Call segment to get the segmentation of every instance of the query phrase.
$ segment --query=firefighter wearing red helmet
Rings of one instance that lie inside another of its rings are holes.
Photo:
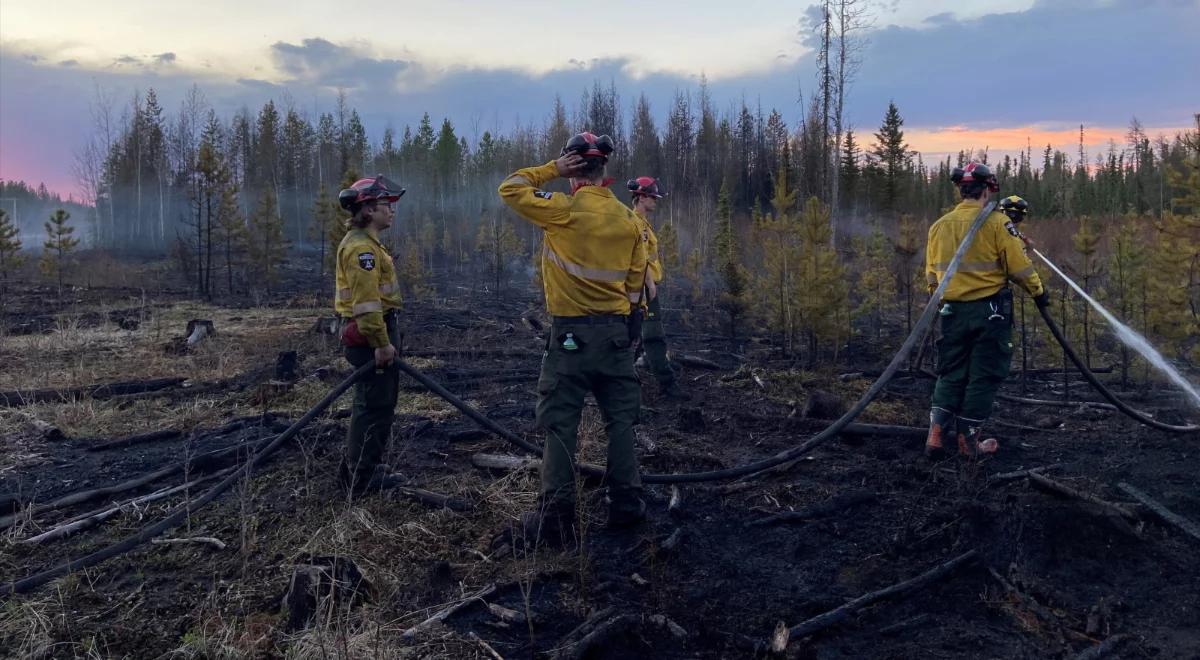
[[[1013,280],[1025,289],[1040,308],[1049,303],[1039,277],[1026,252],[1021,236],[1005,213],[993,212],[985,220],[944,291],[940,313],[941,338],[937,345],[937,379],[932,398],[926,455],[938,459],[946,453],[944,442],[954,436],[961,454],[969,456],[997,451],[997,441],[983,438],[983,425],[990,414],[996,391],[1009,373],[1013,348],[1013,297],[1008,283]],[[971,225],[992,194],[1000,191],[997,179],[986,164],[973,162],[952,172],[951,181],[958,186],[962,200],[951,212],[943,216],[929,228],[926,259],[927,282],[931,293],[939,286],[948,266]]]
[[[640,340],[643,298],[647,261],[638,219],[607,187],[606,162],[615,149],[611,138],[586,132],[571,137],[556,160],[516,171],[501,182],[498,192],[505,204],[543,231],[542,272],[547,306],[552,322],[540,371],[536,412],[538,426],[546,432],[540,501],[536,511],[522,515],[521,543],[559,542],[573,538],[577,434],[586,394],[592,392],[604,418],[608,443],[605,483],[608,488],[609,526],[638,524],[646,514],[635,450],[634,424],[638,417],[641,393],[634,365],[635,343]],[[542,190],[543,186],[558,177],[570,178],[572,194]]]
[[[340,206],[351,213],[350,228],[338,247],[335,274],[335,309],[342,322],[341,337],[347,360],[357,368],[373,360],[378,369],[357,381],[345,455],[339,471],[340,483],[353,495],[359,495],[378,482],[377,475],[389,438],[399,391],[399,371],[394,363],[401,343],[397,315],[401,302],[393,260],[379,239],[379,233],[391,227],[394,217],[393,205],[406,191],[380,175],[357,181],[338,195]]]
[[[642,345],[647,363],[658,382],[660,393],[666,398],[680,401],[689,400],[688,396],[678,385],[676,374],[669,360],[665,334],[662,323],[660,289],[657,284],[663,280],[663,269],[658,250],[658,240],[650,220],[659,202],[666,194],[657,180],[646,175],[627,181],[627,186],[631,193],[633,209],[639,220],[648,260],[646,296],[647,304],[646,319],[642,329]]]

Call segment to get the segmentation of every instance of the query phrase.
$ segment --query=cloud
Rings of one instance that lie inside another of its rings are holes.
[[[76,66],[80,63],[75,59],[66,59],[59,62],[59,65],[65,67],[71,67]]]
[[[371,57],[359,53],[350,47],[340,46],[321,38],[307,38],[299,45],[279,41],[270,46],[272,57],[277,67],[291,78],[292,83],[310,84],[320,87],[354,89],[381,84],[388,86],[394,85],[398,76],[412,66],[411,62],[403,60]]]
[[[914,140],[930,140],[945,127],[962,126],[962,130],[945,132],[937,146],[992,147],[1020,138],[997,130],[1031,131],[1035,146],[1043,131],[1124,126],[1134,114],[1147,126],[1185,126],[1200,106],[1200,86],[1185,84],[1200,67],[1200,42],[1191,34],[1200,17],[1195,1],[1069,0],[1070,6],[1045,1],[1023,11],[965,19],[943,14],[917,26],[874,29],[847,101],[847,120],[865,137],[879,125],[889,100],[895,100]],[[22,165],[22,175],[54,182],[57,188],[69,192],[72,152],[91,130],[87,104],[97,83],[121,104],[137,90],[153,87],[170,113],[195,83],[223,118],[243,107],[254,109],[287,92],[307,115],[332,110],[335,89],[343,88],[375,141],[385,126],[415,125],[426,110],[436,120],[447,116],[469,141],[484,130],[501,131],[543,123],[558,95],[571,107],[596,80],[617,85],[626,115],[631,101],[644,91],[662,127],[676,90],[697,90],[699,76],[647,71],[647,63],[633,58],[573,59],[561,52],[561,67],[539,75],[515,68],[438,67],[418,60],[375,57],[362,47],[313,38],[264,45],[275,70],[221,77],[215,65],[207,70],[199,57],[165,62],[126,54],[108,68],[92,69],[78,64],[51,66],[51,50],[28,50],[43,56],[32,60],[8,44],[0,55],[0,153],[8,154],[7,166]],[[797,98],[810,99],[817,84],[812,52],[777,62],[756,73],[710,81],[708,90],[719,113],[744,100],[767,111],[777,108],[794,128],[802,115]],[[39,136],[37,145],[22,136]]]
[[[153,56],[156,63],[161,65],[172,64],[176,61],[177,57],[174,52],[165,52]]]

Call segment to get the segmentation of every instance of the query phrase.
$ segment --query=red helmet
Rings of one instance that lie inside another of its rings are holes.
[[[372,201],[386,201],[390,203],[395,202],[405,194],[406,190],[382,175],[376,177],[360,179],[349,188],[340,191],[338,197],[341,207],[348,211],[353,211],[356,206]]]
[[[988,190],[993,193],[999,191],[999,186],[998,181],[995,175],[986,164],[974,162],[970,162],[965,168],[956,168],[952,171],[951,180],[957,185],[961,186],[976,183],[981,183],[985,184]]]
[[[574,136],[570,139],[560,152],[560,157],[573,152],[583,157],[597,157],[607,159],[615,149],[613,139],[607,135],[597,136],[590,132],[585,131]]]
[[[647,196],[659,199],[667,195],[660,188],[656,179],[646,176],[628,180],[627,185],[634,198],[641,196]]]

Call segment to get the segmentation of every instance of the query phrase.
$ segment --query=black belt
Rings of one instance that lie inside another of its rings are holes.
[[[623,324],[627,322],[627,315],[607,314],[605,315],[575,316],[553,316],[552,320],[554,324],[573,325],[597,325],[614,324],[618,323]]]

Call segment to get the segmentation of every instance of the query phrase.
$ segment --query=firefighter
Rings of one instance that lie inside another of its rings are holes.
[[[1007,282],[1015,281],[1031,295],[1039,308],[1048,305],[1047,296],[1013,221],[1001,213],[991,212],[975,237],[943,295],[940,311],[941,337],[937,346],[938,364],[925,451],[930,458],[941,458],[947,453],[943,443],[955,436],[961,454],[995,453],[999,445],[994,438],[982,439],[983,425],[991,411],[996,391],[1009,372],[1012,353],[1013,298]],[[996,177],[985,164],[973,163],[953,171],[951,179],[958,187],[963,201],[929,228],[926,258],[927,281],[931,294],[937,287],[949,263],[982,207],[999,188]]]
[[[1011,195],[1001,200],[998,205],[999,210],[1007,216],[1017,230],[1018,237],[1022,240],[1027,248],[1034,248],[1033,242],[1021,232],[1019,226],[1027,217],[1029,209],[1029,205],[1027,201],[1016,195]]]
[[[634,449],[634,429],[640,407],[640,385],[634,367],[635,344],[641,338],[642,300],[647,262],[638,219],[607,187],[613,181],[605,177],[606,164],[615,147],[610,137],[584,132],[571,137],[556,160],[516,171],[498,186],[501,200],[543,231],[542,270],[547,307],[552,320],[538,382],[537,425],[546,432],[538,510],[522,515],[523,539],[569,540],[575,520],[575,472],[573,468],[577,444],[577,434],[586,394],[592,391],[603,417],[608,443],[606,475],[609,526],[632,526],[645,518],[641,481]],[[560,176],[570,179],[571,194],[541,190],[544,185]]]
[[[355,393],[345,455],[339,469],[340,484],[353,496],[361,495],[371,485],[377,485],[382,460],[390,435],[399,388],[399,371],[395,364],[402,343],[397,316],[401,303],[393,260],[379,240],[379,233],[393,225],[394,205],[406,190],[380,175],[357,181],[338,195],[340,206],[351,213],[350,228],[338,247],[336,262],[336,288],[335,309],[342,322],[341,336],[346,358],[356,368],[374,360],[377,369],[355,383]]]
[[[668,358],[668,353],[661,315],[661,300],[658,284],[663,280],[663,269],[658,251],[658,241],[650,221],[650,216],[656,211],[658,200],[666,195],[653,177],[643,176],[628,181],[627,186],[631,192],[633,209],[639,221],[648,259],[645,296],[647,303],[646,317],[642,331],[642,348],[652,372],[658,381],[660,394],[669,399],[684,401],[690,398],[678,385],[675,372]]]

